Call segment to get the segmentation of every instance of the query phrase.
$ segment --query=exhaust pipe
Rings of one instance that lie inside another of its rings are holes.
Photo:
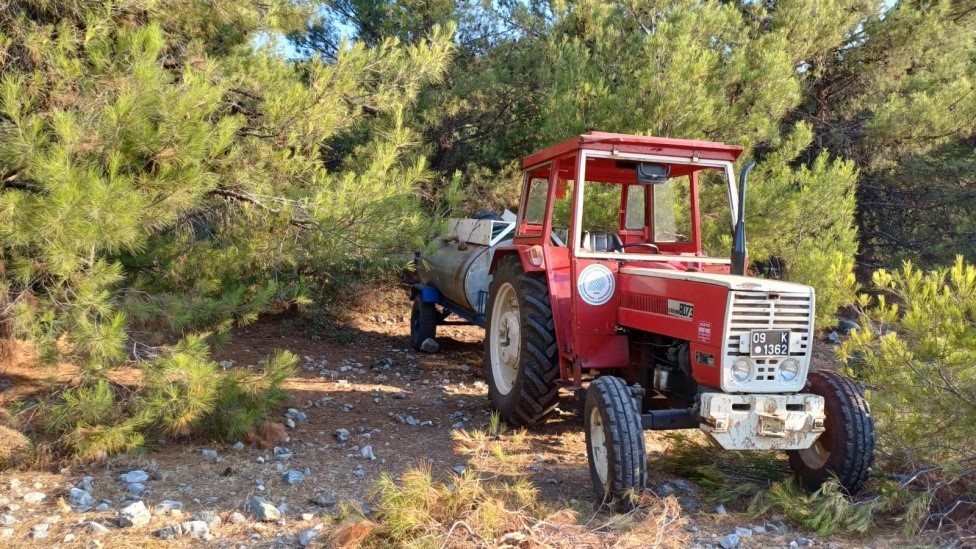
[[[750,161],[743,169],[740,173],[739,182],[738,213],[734,230],[733,244],[731,254],[731,274],[736,275],[744,276],[746,269],[746,254],[747,250],[746,246],[745,221],[745,202],[747,178],[749,173],[756,165],[756,161]]]

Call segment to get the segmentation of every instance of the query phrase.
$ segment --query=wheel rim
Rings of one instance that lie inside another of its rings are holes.
[[[501,285],[496,296],[492,312],[492,320],[490,330],[491,362],[492,373],[496,387],[501,394],[506,395],[510,393],[518,373],[520,353],[520,311],[516,293],[514,288],[510,283],[506,282]]]
[[[810,448],[798,452],[799,456],[806,466],[812,469],[817,470],[821,469],[825,466],[829,459],[831,454],[829,450],[830,442],[830,432],[824,432],[814,443]]]
[[[606,487],[608,478],[609,464],[605,435],[602,416],[598,408],[594,407],[591,411],[589,425],[589,434],[592,463],[602,486]]]

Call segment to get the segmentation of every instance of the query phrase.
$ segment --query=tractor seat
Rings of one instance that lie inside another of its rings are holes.
[[[582,234],[582,247],[585,251],[594,252],[612,252],[619,251],[622,247],[623,243],[618,234],[610,232],[584,232]]]

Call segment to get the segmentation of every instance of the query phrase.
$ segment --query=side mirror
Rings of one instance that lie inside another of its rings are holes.
[[[670,165],[664,164],[659,164],[644,162],[638,162],[636,168],[636,177],[637,183],[645,185],[651,185],[665,183],[670,175]]]

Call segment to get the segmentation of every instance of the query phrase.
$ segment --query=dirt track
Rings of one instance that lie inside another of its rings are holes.
[[[287,431],[289,440],[281,444],[294,455],[290,460],[276,459],[273,452],[250,446],[238,451],[229,445],[158,442],[145,455],[116,457],[103,464],[63,470],[59,475],[25,472],[0,474],[0,496],[20,506],[13,539],[0,541],[48,547],[72,533],[76,539],[60,545],[86,547],[96,538],[110,546],[141,546],[159,541],[154,532],[173,522],[186,519],[196,511],[214,510],[225,519],[213,544],[232,542],[251,546],[297,546],[295,535],[318,524],[337,508],[331,502],[351,501],[368,515],[374,505],[369,493],[382,472],[397,476],[427,460],[438,478],[446,478],[452,470],[470,465],[452,437],[452,430],[484,429],[490,420],[482,364],[481,330],[471,327],[441,327],[438,336],[442,351],[429,355],[408,350],[405,301],[402,310],[363,311],[354,319],[352,343],[344,345],[306,333],[292,322],[273,317],[238,331],[232,343],[215,352],[215,358],[228,368],[246,368],[280,347],[303,357],[301,374],[287,383],[294,394],[289,405],[309,416]],[[594,514],[580,419],[570,396],[565,394],[559,415],[529,434],[519,452],[542,501],[554,509],[568,507]],[[689,543],[706,547],[737,527],[763,526],[777,518],[756,519],[734,514],[716,514],[696,485],[669,477],[654,469],[654,461],[667,447],[662,434],[646,434],[650,463],[650,488],[658,490],[665,484],[680,488],[674,494],[682,506]],[[148,526],[115,530],[116,507],[126,498],[128,487],[117,476],[137,468],[151,473],[143,497],[150,507],[166,499],[184,503],[182,518],[159,512]],[[108,511],[80,514],[59,509],[53,501],[86,474],[94,477],[93,497],[111,502]],[[286,522],[227,524],[230,513],[243,510],[249,496],[263,496],[276,505],[287,503]],[[766,533],[742,538],[742,547],[786,546],[793,540],[815,537],[792,529],[778,535],[770,527]],[[8,366],[5,374],[19,385],[7,395],[20,394],[39,381],[37,371],[23,363]],[[30,541],[29,528],[46,517],[60,516],[45,540]],[[879,540],[846,541],[838,538],[831,543],[843,546],[891,546],[891,537]],[[88,534],[81,521],[101,520],[113,530],[111,534]],[[24,492],[35,489],[49,495],[43,504],[27,505],[20,501]],[[302,484],[288,485],[281,477],[289,469],[308,473]],[[597,544],[610,545],[622,541],[610,533]],[[335,435],[338,429],[347,429],[350,439],[341,443]],[[217,460],[204,459],[202,450],[217,450]],[[369,445],[376,460],[365,459],[364,446]],[[10,488],[11,479],[21,480],[19,488]],[[183,537],[177,545],[192,543]]]

